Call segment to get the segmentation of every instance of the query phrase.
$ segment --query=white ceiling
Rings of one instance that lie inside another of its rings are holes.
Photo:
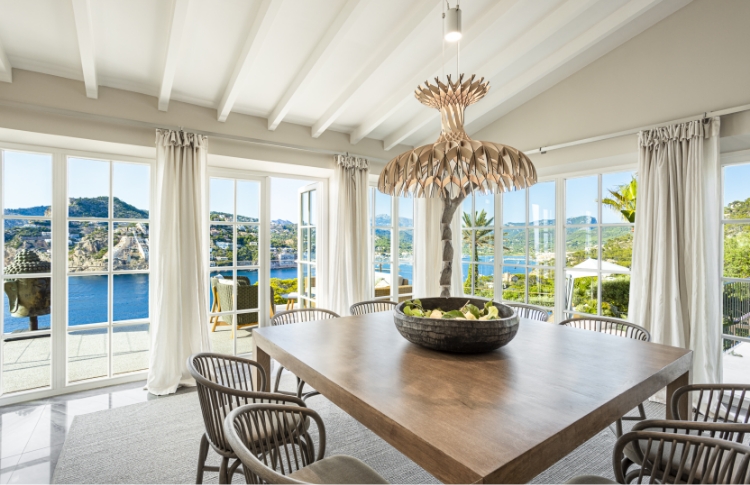
[[[282,121],[311,126],[311,136],[318,136],[327,129],[349,133],[354,144],[364,137],[383,140],[386,150],[399,143],[415,145],[431,142],[439,132],[438,112],[422,106],[412,97],[415,87],[429,78],[456,72],[456,44],[443,44],[441,15],[445,2],[433,0],[0,0],[0,80],[10,80],[8,66],[85,81],[88,97],[96,97],[98,85],[158,96],[160,109],[168,109],[169,99],[215,108],[220,121],[233,112],[268,118],[272,130]],[[491,90],[485,99],[467,110],[467,128],[471,134],[543,91],[687,4],[691,0],[464,0],[462,4],[464,36],[460,44],[460,71],[490,79]]]

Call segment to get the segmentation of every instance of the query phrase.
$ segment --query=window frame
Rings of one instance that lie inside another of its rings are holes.
[[[109,168],[108,179],[109,200],[108,205],[108,214],[106,218],[88,217],[69,217],[69,184],[66,183],[66,203],[64,207],[64,215],[66,223],[66,242],[70,240],[70,235],[69,231],[71,222],[84,222],[103,223],[107,224],[108,258],[106,271],[95,271],[71,272],[67,262],[69,258],[65,257],[66,295],[69,295],[70,278],[78,277],[107,276],[107,322],[100,322],[78,325],[74,327],[70,326],[68,310],[65,321],[67,337],[73,332],[103,329],[107,328],[107,375],[71,381],[66,371],[66,383],[70,384],[94,380],[105,379],[133,373],[147,371],[148,367],[136,371],[114,374],[113,369],[114,352],[113,345],[113,337],[116,328],[122,328],[139,325],[148,325],[150,342],[151,321],[152,317],[150,292],[151,278],[150,238],[152,225],[153,203],[153,179],[154,165],[149,163],[150,181],[149,217],[145,219],[127,219],[114,217],[114,168],[116,163],[147,165],[141,162],[123,161],[110,157],[105,158],[83,157],[75,155],[66,155],[65,160],[66,175],[72,158],[107,163]],[[149,256],[148,269],[142,270],[131,270],[115,269],[112,254],[114,246],[114,228],[117,223],[147,223],[149,235]],[[145,274],[149,276],[149,308],[148,317],[126,320],[114,321],[114,288],[115,276],[128,274]],[[70,341],[66,338],[66,355],[68,363],[70,356]]]
[[[393,283],[397,281],[401,261],[399,248],[401,231],[412,231],[412,241],[414,241],[416,226],[416,200],[412,197],[407,198],[412,201],[412,225],[401,227],[399,223],[399,199],[407,197],[399,197],[382,194],[390,198],[391,206],[391,224],[387,226],[375,225],[375,199],[378,191],[376,183],[369,183],[368,188],[368,277],[372,285],[370,292],[370,299],[375,300],[399,302],[414,298],[414,268],[417,248],[412,244],[411,266],[412,266],[411,292],[400,294],[399,289],[400,285]],[[374,284],[375,270],[375,234],[376,230],[389,230],[391,235],[390,250],[390,273],[391,277],[390,294],[385,296],[376,297]]]
[[[725,168],[740,165],[746,165],[750,166],[750,150],[744,150],[738,153],[731,153],[721,156],[720,161],[718,180],[720,185],[719,195],[720,199],[718,204],[720,229],[718,242],[720,250],[719,278],[721,297],[720,314],[718,319],[722,329],[721,337],[722,353],[723,355],[723,340],[731,340],[750,343],[750,337],[745,337],[726,334],[723,331],[724,301],[724,287],[725,283],[737,282],[750,284],[750,278],[724,277],[724,270],[725,259],[724,248],[724,229],[727,224],[746,224],[750,225],[750,218],[742,219],[725,219],[724,214],[724,210]]]
[[[570,269],[574,275],[578,270],[568,267],[565,256],[567,248],[567,232],[569,228],[596,228],[598,241],[597,250],[597,269],[588,271],[595,271],[597,280],[597,313],[593,314],[567,310],[565,299],[563,302],[560,315],[563,319],[592,316],[602,316],[602,275],[632,275],[632,258],[631,262],[631,268],[626,272],[605,271],[602,269],[603,241],[602,237],[603,229],[614,227],[631,227],[634,232],[635,223],[603,223],[603,177],[607,175],[628,172],[636,173],[636,168],[628,169],[619,168],[612,170],[603,170],[581,175],[568,175],[562,177],[563,187],[563,214],[561,236],[563,240],[561,248],[562,254],[561,262],[563,267],[563,284],[566,284],[567,277]],[[597,224],[567,224],[567,181],[572,179],[592,177],[597,175]],[[567,289],[565,285],[558,287]],[[567,296],[564,290],[563,297]]]
[[[270,185],[270,177],[242,170],[224,169],[208,167],[206,185],[208,203],[206,209],[206,230],[205,238],[207,247],[206,264],[209,279],[207,283],[207,303],[208,317],[229,315],[233,316],[232,323],[232,353],[226,355],[239,356],[248,356],[252,351],[238,353],[237,343],[238,333],[236,316],[258,312],[258,326],[262,325],[270,311],[269,305],[270,297],[270,226],[268,200]],[[251,271],[256,270],[258,275],[258,307],[253,309],[245,309],[238,311],[236,307],[237,297],[237,286],[232,284],[235,307],[228,311],[212,312],[210,279],[213,273],[232,272],[235,277],[238,271]],[[232,222],[211,220],[210,193],[211,179],[231,180],[233,184],[233,218]],[[232,264],[228,266],[211,266],[210,255],[210,230],[213,225],[232,226]],[[255,182],[259,184],[258,200],[259,219],[258,223],[248,222],[237,221],[237,186],[239,181]],[[250,225],[258,228],[258,259],[256,265],[242,266],[237,266],[237,226]],[[220,350],[211,348],[212,352],[220,352]],[[266,284],[261,284],[265,278]],[[209,325],[208,332],[212,331]]]
[[[77,381],[71,383],[67,382],[67,316],[68,312],[67,275],[67,246],[68,242],[67,225],[67,157],[108,160],[118,162],[142,163],[150,166],[150,215],[156,198],[155,159],[118,153],[32,144],[0,141],[0,151],[18,151],[52,156],[52,261],[51,328],[50,359],[51,375],[50,386],[8,393],[0,394],[0,406],[2,406],[74,392],[144,380],[147,374],[147,370],[107,377]],[[149,313],[153,316],[153,285],[149,285]],[[2,380],[2,364],[4,356],[4,345],[0,345],[0,380]],[[0,178],[0,192],[4,198],[4,189]],[[150,260],[154,258],[154,252],[150,247]],[[155,228],[149,225],[149,233]]]
[[[553,313],[553,319],[557,322],[567,318],[568,313],[578,316],[590,315],[578,312],[566,312],[565,307],[565,297],[566,264],[565,259],[567,218],[566,213],[566,180],[576,178],[597,175],[599,182],[598,196],[601,200],[601,176],[625,172],[637,172],[637,161],[633,162],[607,166],[606,167],[557,173],[539,177],[537,183],[555,182],[555,224],[546,227],[555,230],[555,265],[543,267],[554,271],[555,290],[554,299],[554,307],[548,307]],[[503,194],[495,194],[495,218],[494,222],[495,238],[495,276],[502,275],[503,259],[503,241],[502,232],[505,228],[503,218]],[[602,204],[598,203],[598,226],[612,227],[617,226],[632,226],[628,223],[601,224],[601,210]],[[526,214],[527,224],[523,228],[530,229],[541,226],[528,226],[528,213],[529,191],[526,191]],[[597,313],[601,305],[599,301],[601,297],[601,278],[598,279]],[[502,295],[495,294],[493,300],[505,303],[512,303],[515,301],[502,299]],[[527,235],[526,248],[527,266],[529,252]],[[526,296],[528,302],[528,272],[527,273]],[[601,249],[599,249],[598,261],[601,261]],[[601,275],[601,266],[599,262],[598,270]],[[494,285],[497,289],[497,280]]]

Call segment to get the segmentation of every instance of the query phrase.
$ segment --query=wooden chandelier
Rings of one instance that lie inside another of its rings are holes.
[[[437,197],[443,199],[444,206],[441,221],[442,256],[443,264],[440,278],[441,296],[449,298],[451,281],[453,255],[451,221],[456,210],[466,196],[475,191],[485,194],[493,194],[526,188],[536,183],[537,177],[535,167],[529,157],[519,150],[502,144],[472,140],[464,130],[464,109],[484,97],[489,89],[489,83],[482,78],[476,81],[474,75],[464,82],[463,73],[455,83],[448,74],[446,84],[435,78],[435,86],[427,82],[415,91],[416,98],[424,105],[438,109],[441,114],[441,134],[435,143],[418,147],[397,156],[390,161],[380,175],[377,190],[392,196]]]
[[[537,175],[532,161],[522,151],[506,145],[489,142],[472,140],[466,133],[463,126],[465,108],[483,98],[489,89],[489,83],[482,78],[476,81],[474,74],[465,82],[462,74],[456,82],[452,82],[449,74],[446,84],[435,78],[435,86],[427,82],[415,90],[415,96],[421,103],[440,110],[442,131],[435,143],[418,147],[399,155],[391,160],[380,175],[377,189],[386,194],[395,196],[436,197],[447,199],[462,198],[475,190],[484,194],[499,193],[528,187],[536,183]]]

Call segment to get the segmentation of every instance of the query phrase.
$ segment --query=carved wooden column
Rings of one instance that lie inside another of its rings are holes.
[[[451,286],[453,254],[451,223],[456,210],[464,200],[465,196],[459,196],[458,198],[452,199],[443,199],[443,211],[441,219],[442,262],[443,261],[440,279],[441,293],[440,297],[451,297],[450,290]]]

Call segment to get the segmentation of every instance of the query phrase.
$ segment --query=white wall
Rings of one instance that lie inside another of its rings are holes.
[[[472,134],[473,138],[503,143],[526,150],[639,127],[694,115],[703,112],[750,104],[750,0],[695,0],[688,5],[503,117]],[[564,170],[565,166],[590,161],[601,164],[620,163],[627,154],[635,158],[637,136],[633,136],[531,156],[541,173]],[[723,120],[722,136],[750,134],[750,118],[745,113]]]

